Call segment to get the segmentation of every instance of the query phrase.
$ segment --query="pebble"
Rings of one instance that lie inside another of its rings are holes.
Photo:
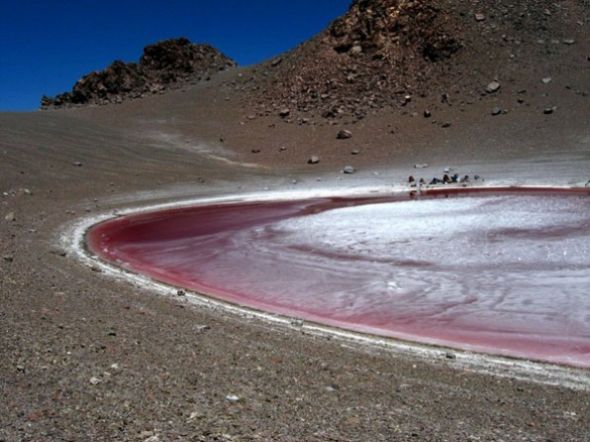
[[[64,250],[60,248],[54,248],[49,252],[52,254],[63,257],[67,256],[67,252]]]
[[[318,156],[313,155],[308,159],[307,163],[310,164],[315,164],[319,163],[320,160]]]
[[[14,212],[10,212],[5,216],[5,220],[9,222],[11,222],[15,221],[16,218]]]
[[[284,118],[290,115],[290,109],[286,108],[284,108],[280,110],[279,115],[280,117]]]
[[[575,40],[570,38],[566,38],[568,39],[564,39],[563,38],[562,43],[566,45],[571,45],[575,44]]]
[[[478,22],[484,21],[486,17],[485,16],[483,13],[475,13],[474,16],[475,20]]]
[[[13,256],[9,255],[4,255],[3,258],[3,260],[10,263],[11,262],[13,262]]]
[[[454,353],[450,352],[446,352],[445,355],[446,358],[449,359],[456,359],[456,355]]]
[[[485,90],[486,90],[487,93],[493,93],[497,92],[500,89],[501,85],[500,83],[496,81],[492,81],[487,85]]]
[[[360,154],[360,150],[358,149],[353,149],[351,152],[352,155],[356,155]]]
[[[288,149],[284,146],[281,146],[279,149],[280,152],[283,152],[287,150]]]
[[[240,397],[236,395],[232,394],[230,394],[225,396],[225,400],[229,402],[235,402],[233,403],[240,401]]]
[[[176,294],[181,297],[186,295],[186,292],[184,290],[178,289],[180,290],[177,290]]]
[[[196,325],[196,326],[192,328],[197,332],[201,332],[205,331],[210,330],[211,327],[207,325]]]
[[[96,385],[100,383],[102,381],[99,378],[95,377],[91,377],[89,381],[91,385]]]
[[[419,169],[428,168],[429,166],[429,164],[427,163],[417,163],[419,164],[415,164],[414,167],[415,169]]]
[[[350,49],[350,53],[354,55],[357,55],[363,52],[363,50],[361,46],[359,45],[355,45]]]
[[[432,114],[430,110],[424,110],[423,116],[425,117],[423,118],[429,118],[433,115]]]
[[[352,166],[351,165],[347,165],[342,169],[342,173],[347,174],[351,174],[355,173],[356,169]]]
[[[348,139],[352,137],[352,133],[348,130],[340,130],[337,135],[337,139]]]
[[[499,107],[494,107],[491,112],[492,115],[495,116],[500,115],[502,113],[502,109]]]
[[[81,167],[83,164],[83,163],[79,161],[76,161],[72,163],[73,165],[77,167]]]
[[[552,77],[546,77],[542,79],[542,81],[544,84],[548,84],[552,81]]]
[[[547,107],[549,108],[545,108],[543,111],[544,114],[547,115],[553,114],[554,110],[554,108],[552,107]]]

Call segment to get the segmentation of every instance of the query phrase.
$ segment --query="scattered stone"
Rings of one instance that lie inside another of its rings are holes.
[[[211,327],[207,325],[198,325],[194,327],[194,330],[198,332],[202,332],[205,331],[210,330]]]
[[[407,94],[403,97],[402,104],[401,102],[402,106],[406,106],[407,104],[411,102],[412,98],[411,95]]]
[[[337,139],[349,139],[352,137],[352,133],[348,130],[340,130],[337,135]]]
[[[496,81],[492,81],[487,85],[485,89],[487,93],[494,93],[496,92],[500,89],[501,85],[500,83]]]
[[[443,173],[448,173],[452,171],[453,170],[449,167],[445,167],[443,170]]]
[[[272,59],[271,66],[274,67],[275,67],[282,63],[283,59],[284,58],[280,57],[273,60]]]
[[[417,163],[419,164],[415,164],[414,167],[416,169],[422,169],[430,167],[428,163]]]
[[[176,293],[177,295],[177,296],[181,297],[186,295],[186,292],[184,290],[180,289],[179,290],[178,289]]]
[[[118,363],[114,363],[110,365],[110,368],[113,370],[119,370],[120,368],[119,364]]]
[[[95,265],[93,265],[92,267],[91,265],[91,270],[94,272],[98,273],[102,273],[102,269],[99,267]]]
[[[542,79],[542,81],[544,84],[548,84],[552,81],[552,77],[546,77]]]
[[[52,248],[50,251],[50,253],[58,256],[63,257],[67,256],[67,252],[63,249],[56,247],[57,248]]]
[[[352,166],[351,165],[347,165],[342,169],[342,173],[347,174],[351,174],[355,173],[356,169]]]
[[[29,196],[33,194],[32,193],[30,189],[26,188],[24,190],[23,188],[23,193]]]
[[[543,112],[546,116],[547,115],[553,114],[555,109],[553,108],[555,107],[548,107],[543,110]]]
[[[14,259],[12,255],[4,255],[3,258],[4,261],[9,263],[13,262],[13,258]]]
[[[316,164],[320,162],[320,160],[318,156],[313,155],[308,159],[307,163],[310,164]]]
[[[447,128],[451,127],[451,123],[446,122],[442,124],[441,127],[443,128]]]
[[[424,178],[420,178],[419,183],[421,185],[425,185],[426,183],[425,179]]]
[[[350,52],[353,55],[357,55],[362,53],[363,51],[362,47],[359,45],[355,45],[351,47]]]
[[[415,178],[414,177],[410,175],[408,178],[408,183],[413,183],[415,182]]]
[[[226,395],[225,399],[226,401],[234,403],[240,401],[240,397],[236,395],[230,394],[228,395]]]
[[[566,45],[571,45],[575,44],[575,40],[570,38],[567,38],[562,40],[562,43]]]
[[[260,153],[261,151],[260,149],[256,148],[252,149],[251,148],[251,153],[256,154]]]
[[[351,151],[351,155],[356,155],[360,154],[360,150],[355,148],[356,149],[352,149]]]
[[[423,112],[424,118],[430,118],[432,115],[431,111],[427,109],[428,110],[424,110],[424,114]]]
[[[475,13],[474,16],[475,20],[478,22],[484,21],[486,18],[484,14],[482,13]]]
[[[72,163],[74,166],[78,167],[82,167],[83,165],[83,163],[79,161],[76,161]]]
[[[91,385],[97,385],[102,381],[97,377],[91,377],[89,381]]]
[[[445,355],[446,358],[449,359],[456,359],[456,355],[454,353],[450,352],[446,352]]]
[[[279,115],[280,117],[285,118],[289,116],[290,114],[290,109],[286,108],[284,108],[280,110]]]
[[[5,216],[5,220],[9,222],[14,222],[16,219],[14,212],[10,212]]]
[[[500,115],[502,113],[502,109],[499,107],[494,107],[491,112],[492,115],[495,116]]]
[[[283,152],[287,150],[288,149],[284,146],[281,146],[279,149],[280,152]]]

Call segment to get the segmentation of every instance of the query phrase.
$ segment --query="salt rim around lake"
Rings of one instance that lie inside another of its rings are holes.
[[[225,319],[257,323],[261,326],[314,336],[318,339],[327,339],[344,348],[369,354],[385,351],[418,362],[441,364],[463,371],[484,374],[547,385],[556,385],[577,390],[590,391],[590,371],[582,368],[490,354],[449,348],[352,331],[243,306],[216,298],[188,289],[183,289],[184,296],[178,296],[178,287],[155,279],[147,275],[127,270],[119,265],[102,259],[90,250],[87,243],[88,232],[101,223],[127,216],[144,214],[162,210],[177,209],[215,204],[228,204],[252,202],[288,201],[327,197],[357,198],[372,197],[384,198],[420,193],[403,186],[375,185],[368,184],[345,188],[326,185],[320,187],[286,190],[243,191],[229,194],[227,188],[213,189],[208,194],[187,199],[185,190],[178,194],[185,194],[184,199],[174,199],[175,191],[162,196],[156,192],[153,198],[159,198],[160,202],[148,203],[146,192],[122,196],[128,207],[85,216],[66,224],[57,232],[56,245],[68,252],[68,256],[75,259],[89,269],[97,269],[96,277],[111,279],[129,285],[148,294],[156,294],[197,309],[206,309]],[[510,183],[490,181],[483,186],[471,187],[470,191],[513,190],[525,189],[533,191],[576,192],[582,195],[588,195],[588,189],[574,185],[547,185],[530,182],[519,188]],[[136,200],[141,201],[141,205],[131,203]],[[445,186],[440,192],[451,190]]]

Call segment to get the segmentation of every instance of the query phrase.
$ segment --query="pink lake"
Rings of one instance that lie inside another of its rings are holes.
[[[354,331],[435,345],[590,368],[590,190],[528,189],[484,189],[448,189],[370,198],[317,198],[304,200],[203,205],[119,217],[96,225],[87,234],[88,247],[101,258],[117,266],[149,276],[154,279],[235,304]]]

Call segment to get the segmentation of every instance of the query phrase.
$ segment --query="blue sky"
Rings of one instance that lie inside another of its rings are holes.
[[[145,45],[164,39],[184,36],[195,42],[210,43],[242,65],[257,63],[291,48],[319,32],[332,20],[346,11],[352,0],[304,0],[292,1],[270,0],[214,0],[124,1],[57,0],[52,1],[18,0],[0,0],[0,110],[33,110],[38,108],[41,94],[53,95],[68,90],[83,74],[104,68],[113,60],[137,61]]]

